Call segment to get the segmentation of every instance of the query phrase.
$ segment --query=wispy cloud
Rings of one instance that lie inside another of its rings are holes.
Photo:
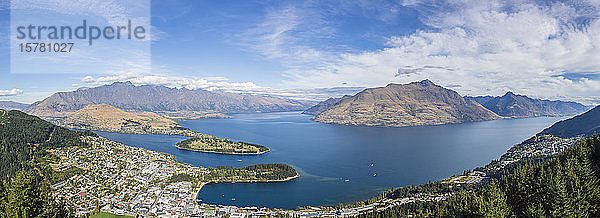
[[[290,4],[274,8],[267,9],[265,16],[259,21],[248,29],[237,35],[238,43],[270,59],[277,59],[288,64],[300,64],[308,62],[313,62],[323,58],[325,50],[314,49],[315,45],[311,42],[324,38],[329,38],[336,30],[327,24],[320,11],[304,8],[299,5]]]
[[[18,95],[23,93],[23,90],[16,88],[14,88],[10,90],[0,90],[0,96],[11,96]]]

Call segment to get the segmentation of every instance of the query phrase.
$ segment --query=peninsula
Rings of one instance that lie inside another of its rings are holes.
[[[205,184],[210,183],[234,183],[243,182],[247,183],[256,182],[283,182],[295,179],[299,177],[299,173],[292,167],[286,164],[280,163],[270,163],[268,164],[259,164],[238,168],[227,166],[220,166],[216,168],[209,168],[209,173],[203,175],[201,182]]]
[[[231,140],[215,137],[202,137],[198,138],[192,138],[176,143],[177,148],[185,150],[190,150],[211,153],[231,154],[244,155],[253,155],[262,154],[271,150],[264,146],[256,144],[239,141],[235,142]]]

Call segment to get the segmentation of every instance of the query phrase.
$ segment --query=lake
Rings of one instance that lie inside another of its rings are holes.
[[[311,116],[303,115],[298,112],[280,112],[282,113],[234,114],[234,119],[210,119],[182,121],[181,125],[191,129],[221,137],[265,145],[272,150],[264,155],[251,156],[212,154],[177,149],[174,145],[187,137],[158,135],[139,135],[97,132],[101,136],[129,145],[172,154],[180,161],[198,166],[212,167],[227,165],[239,167],[259,163],[288,163],[300,172],[301,177],[293,181],[280,183],[241,183],[211,184],[204,187],[197,196],[205,203],[214,204],[292,209],[298,206],[334,205],[364,200],[374,196],[389,188],[419,184],[437,180],[460,174],[465,170],[484,165],[499,157],[513,145],[519,143],[563,118],[546,117],[519,119],[508,119],[480,122],[421,127],[386,128],[374,127],[357,127],[317,123],[310,120]]]

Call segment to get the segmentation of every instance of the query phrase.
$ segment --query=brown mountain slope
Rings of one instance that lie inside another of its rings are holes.
[[[101,104],[99,105],[89,105],[75,112],[64,119],[58,121],[58,124],[69,127],[75,128],[99,130],[120,131],[131,132],[143,130],[162,130],[185,129],[172,120],[158,114],[150,112],[145,112],[138,114],[127,112],[106,104]]]
[[[490,120],[502,118],[473,100],[465,99],[456,92],[434,84],[428,80],[406,84],[390,84],[385,87],[367,89],[350,98],[345,99],[314,117],[316,122],[350,125],[377,126],[390,126],[394,127],[409,126],[435,125]]]

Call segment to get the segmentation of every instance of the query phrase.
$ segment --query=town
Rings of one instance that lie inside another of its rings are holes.
[[[541,135],[539,136],[535,136],[523,142],[512,147],[504,154],[501,157],[498,161],[493,161],[488,168],[495,170],[499,170],[507,166],[524,158],[545,157],[555,155],[574,145],[584,138],[582,137],[561,138],[550,135]]]
[[[179,181],[178,177],[197,178],[206,173],[207,169],[179,163],[170,155],[129,146],[102,138],[86,137],[83,140],[89,143],[90,147],[69,147],[57,149],[51,152],[60,158],[60,162],[50,165],[56,170],[63,171],[73,167],[80,168],[83,172],[64,181],[53,185],[54,192],[57,198],[68,204],[75,211],[77,216],[82,216],[99,210],[120,215],[126,214],[131,215],[139,214],[143,216],[164,214],[169,215],[191,216],[199,213],[196,201],[196,195],[199,189],[193,181]]]

